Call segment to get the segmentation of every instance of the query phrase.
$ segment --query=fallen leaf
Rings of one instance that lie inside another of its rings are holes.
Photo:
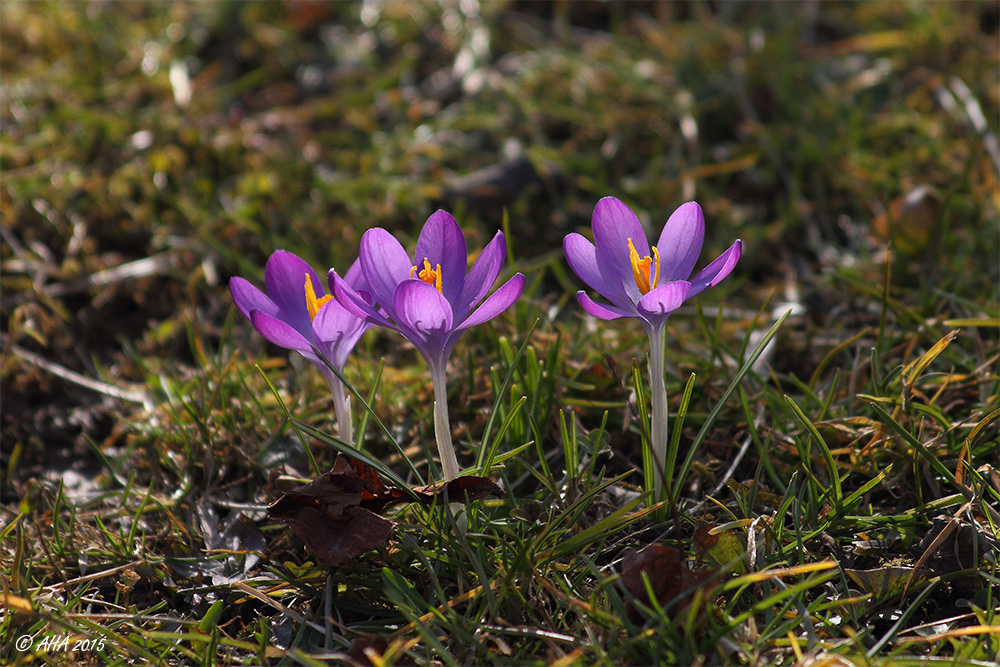
[[[780,507],[783,497],[767,491],[759,485],[753,483],[749,484],[743,484],[735,480],[730,479],[726,481],[726,485],[731,491],[735,495],[739,496],[743,501],[748,503],[753,499],[756,504],[769,509],[774,509]]]
[[[462,502],[479,500],[492,495],[502,499],[506,495],[502,488],[489,479],[479,476],[468,475],[459,477],[449,482],[442,482],[431,485],[411,489],[425,505],[438,502],[438,498],[446,492],[449,502]]]
[[[287,524],[303,542],[307,550],[322,563],[336,567],[352,565],[361,554],[386,542],[390,536],[394,523],[370,510],[360,506],[365,488],[365,480],[355,474],[348,463],[346,471],[339,457],[333,469],[305,485],[286,493],[268,508],[271,517]]]
[[[734,572],[738,574],[745,574],[747,570],[744,558],[746,551],[745,541],[732,530],[715,531],[716,525],[703,521],[699,521],[696,526],[692,540],[695,548],[696,561],[700,563],[705,562],[716,567],[726,567],[728,572]]]
[[[464,502],[481,499],[490,495],[504,497],[504,491],[487,477],[463,476],[451,481],[409,489],[387,485],[369,465],[341,454],[335,460],[331,470],[308,483],[285,493],[268,507],[269,516],[287,524],[303,542],[307,550],[322,563],[333,566],[347,566],[353,564],[362,553],[387,542],[395,523],[380,515],[389,507],[398,503],[418,501],[427,504],[441,503],[446,494],[449,502]]]
[[[627,550],[623,557],[621,575],[623,586],[637,601],[650,606],[651,600],[643,577],[644,573],[649,581],[649,587],[657,602],[661,607],[679,598],[678,605],[681,609],[691,602],[695,594],[715,573],[714,569],[691,571],[687,565],[685,555],[677,548],[660,544],[651,544],[639,551]],[[641,622],[641,615],[633,605],[629,605],[628,611],[630,619],[636,622]]]
[[[874,594],[878,599],[890,598],[903,593],[909,579],[914,572],[914,567],[888,566],[866,570],[858,570],[844,567],[844,572],[866,592]],[[913,583],[920,583],[924,581],[924,577],[917,575]]]

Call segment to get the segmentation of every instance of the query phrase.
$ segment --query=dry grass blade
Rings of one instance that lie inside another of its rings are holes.
[[[143,390],[132,388],[125,388],[96,380],[79,373],[53,362],[18,345],[10,345],[9,349],[16,356],[26,362],[40,368],[53,375],[78,386],[118,399],[142,405],[147,411],[153,408],[153,400],[149,393]],[[4,343],[7,344],[7,337],[3,336]]]

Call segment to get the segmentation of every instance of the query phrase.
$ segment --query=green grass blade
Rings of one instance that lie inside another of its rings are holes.
[[[419,472],[405,452],[402,446],[398,443],[389,430],[376,414],[369,403],[353,386],[344,376],[342,372],[333,366],[317,348],[312,346],[316,354],[344,385],[364,408],[366,412],[372,418],[400,456],[405,462],[421,486],[425,483]],[[342,444],[348,444],[338,440]],[[356,448],[351,446],[352,450]]]
[[[786,404],[791,408],[796,417],[804,426],[818,446],[825,463],[832,487],[835,510],[839,515],[843,510],[843,495],[840,476],[834,459],[828,446],[816,427],[801,410],[791,397],[786,395],[784,399]]]
[[[347,443],[309,424],[293,418],[292,422],[298,430],[348,457],[360,461],[373,469],[384,478],[390,480],[393,484],[401,489],[409,491],[409,486],[387,466],[377,459]]]
[[[496,417],[505,398],[507,390],[511,382],[519,361],[539,321],[537,317],[530,326],[510,365],[502,383],[496,394],[496,398],[490,412],[481,442],[485,444],[490,438]],[[486,447],[480,446],[476,466],[484,476],[489,466],[485,465],[488,452]],[[494,452],[497,445],[491,445],[490,450]]]
[[[371,414],[370,410],[364,410],[359,418],[358,426],[355,432],[355,445],[357,449],[361,449],[364,442]],[[367,404],[371,405],[374,401],[379,388],[384,368],[385,362],[384,358],[381,358],[374,374],[367,398]]]
[[[311,467],[315,475],[319,475],[323,473],[313,453],[309,442],[298,427],[296,421],[288,409],[277,390],[266,375],[258,363],[255,367],[269,388],[285,416],[287,421],[291,424],[299,440],[302,444],[305,451]]]
[[[878,402],[870,401],[869,405],[879,416],[883,422],[903,438],[906,443],[918,452],[925,461],[946,480],[954,486],[956,482],[954,474],[932,452],[911,433],[890,415]]]
[[[696,375],[692,373],[686,383],[678,410],[674,418],[667,453],[667,458],[665,466],[664,487],[669,494],[673,484],[673,473],[679,453],[680,442],[683,426],[693,392],[696,379]]]
[[[842,511],[846,513],[852,511],[857,502],[861,500],[863,496],[880,483],[891,473],[894,464],[890,464],[877,475],[848,496],[842,500]]]
[[[649,413],[647,406],[647,397],[638,362],[633,360],[632,369],[633,384],[636,400],[636,409],[639,423],[642,449],[643,473],[643,489],[648,494],[653,494],[655,487],[654,462],[652,450],[652,444],[650,431],[651,427]]]
[[[494,466],[498,459],[498,453],[499,445],[526,402],[527,398],[523,396],[520,397],[506,416],[491,444],[487,451],[485,447],[480,451],[485,451],[486,455],[483,459],[482,463],[475,466],[474,470],[478,470],[478,474],[483,475],[487,475]],[[522,449],[518,447],[518,452]]]
[[[744,362],[737,372],[733,380],[710,413],[693,441],[676,478],[677,482],[672,491],[674,505],[678,503],[681,489],[701,444],[721,412],[730,395],[736,390],[745,375],[750,371],[753,364],[760,356],[768,344],[774,337],[781,326],[791,313],[790,308],[770,327],[749,357]]]

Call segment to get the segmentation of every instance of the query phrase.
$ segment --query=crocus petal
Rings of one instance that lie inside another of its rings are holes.
[[[360,260],[356,259],[349,268],[347,272],[343,275],[344,280],[355,290],[371,291],[362,271]],[[331,294],[333,293],[333,286],[330,273],[328,273],[328,281]]]
[[[370,326],[365,320],[359,318],[340,304],[337,300],[333,299],[324,304],[319,310],[313,321],[313,334],[318,346],[324,351],[337,369],[342,369],[346,363],[347,358],[359,339]]]
[[[360,242],[359,259],[364,277],[376,302],[387,310],[392,308],[393,294],[398,284],[410,277],[411,260],[399,242],[386,230],[379,228],[373,228],[364,233]]]
[[[455,329],[463,330],[490,320],[497,316],[513,304],[521,296],[526,281],[522,273],[517,273],[483,302],[481,306],[477,309]]]
[[[708,288],[717,284],[730,274],[740,258],[742,250],[742,240],[736,240],[734,244],[715,260],[697,274],[691,282],[691,290],[689,296],[693,296]]]
[[[499,274],[506,254],[506,246],[504,234],[498,231],[493,238],[480,253],[466,277],[462,295],[454,312],[456,320],[460,321],[464,319],[477,303],[486,295]]]
[[[606,281],[601,271],[594,244],[578,233],[571,233],[564,238],[564,253],[570,267],[578,277],[588,285],[610,301],[617,303],[629,302],[620,280],[616,279],[610,282]]]
[[[463,232],[453,216],[442,210],[438,210],[428,218],[419,235],[414,256],[414,265],[421,269],[424,258],[428,260],[432,268],[441,264],[442,292],[452,306],[457,305],[464,288],[467,263],[467,248]]]
[[[655,325],[659,324],[683,303],[687,297],[691,288],[691,283],[680,280],[658,286],[643,296],[637,305],[637,309],[644,319]]]
[[[578,301],[585,311],[589,314],[600,319],[609,320],[615,320],[630,317],[635,317],[635,313],[629,313],[616,307],[600,304],[594,301],[587,295],[585,291],[579,291],[577,294]]]
[[[631,209],[615,197],[603,197],[595,207],[592,223],[599,269],[608,285],[620,285],[633,303],[638,301],[641,296],[633,275],[628,243],[630,239],[640,259],[650,255],[649,245],[641,224]]]
[[[419,280],[406,280],[398,286],[394,295],[393,307],[401,331],[428,357],[428,352],[432,352],[435,344],[443,345],[444,338],[453,326],[453,315],[450,303],[433,285]]]
[[[311,342],[294,328],[282,320],[267,314],[259,310],[251,310],[250,319],[255,329],[268,341],[283,348],[304,351],[312,351]]]
[[[313,269],[303,260],[291,252],[279,250],[272,253],[265,266],[265,285],[268,297],[276,304],[283,314],[282,318],[304,336],[311,332],[311,320],[307,309],[304,285],[308,275],[315,289],[322,293],[322,285]]]
[[[677,208],[664,225],[656,245],[660,258],[661,265],[659,277],[659,282],[664,283],[675,280],[688,280],[701,252],[704,236],[704,217],[701,207],[695,202],[688,202]]]
[[[257,309],[275,317],[279,316],[280,310],[274,302],[248,281],[240,277],[232,277],[229,284],[232,296],[236,305],[242,314],[249,320],[251,311]]]
[[[316,317],[313,321],[313,330],[317,341],[331,341],[341,338],[345,332],[353,332],[353,330],[367,328],[365,318],[361,318],[346,308],[338,301],[334,299],[327,302],[318,310]]]
[[[359,292],[355,290],[333,270],[329,270],[328,279],[333,287],[333,293],[336,300],[350,313],[369,322],[395,330],[398,329],[385,315],[374,309],[369,301]]]
[[[631,239],[636,250],[640,256],[649,256],[649,248],[642,225],[635,214],[626,204],[614,197],[604,197],[596,204],[592,219],[592,223],[596,247],[603,254],[620,264],[630,266],[629,257],[628,240]]]

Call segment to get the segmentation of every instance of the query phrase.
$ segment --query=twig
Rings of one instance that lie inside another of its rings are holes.
[[[115,575],[142,564],[142,561],[132,562],[117,566],[102,571],[68,580],[45,587],[46,592],[57,592],[65,590],[74,585],[99,580]]]
[[[23,360],[71,383],[118,399],[140,404],[150,410],[153,406],[153,401],[147,392],[140,390],[120,387],[90,378],[56,363],[17,345],[12,345],[10,349],[12,353]]]
[[[92,288],[111,284],[129,279],[153,276],[165,273],[176,265],[177,252],[170,250],[153,256],[129,262],[97,272],[85,277],[68,282],[50,284],[37,288],[44,296],[56,297],[85,292]],[[28,300],[32,294],[30,290],[17,293],[3,299],[0,303],[5,307]]]

